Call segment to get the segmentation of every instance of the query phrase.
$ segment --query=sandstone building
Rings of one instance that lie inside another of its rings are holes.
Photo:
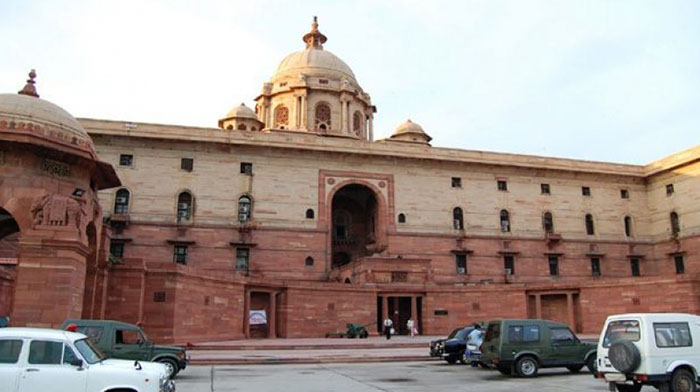
[[[608,314],[635,311],[700,312],[700,146],[641,166],[431,147],[431,136],[419,125],[407,119],[388,139],[374,140],[373,117],[378,110],[349,67],[324,47],[326,40],[315,21],[303,39],[305,48],[286,57],[255,99],[255,107],[235,106],[213,129],[81,118],[73,125],[88,155],[80,159],[10,140],[18,134],[17,121],[30,96],[0,95],[0,294],[0,313],[10,313],[17,322],[29,325],[57,325],[68,316],[142,321],[147,331],[158,338],[177,342],[254,337],[307,337],[343,329],[348,322],[378,325],[388,314],[402,330],[412,316],[423,334],[437,334],[461,324],[498,317],[542,317],[566,322],[579,332],[598,332]],[[33,221],[30,213],[46,194],[72,201],[75,188],[86,190],[86,216],[71,233],[71,250],[61,251],[41,233],[64,232]],[[250,324],[250,312],[265,310],[266,324]],[[41,170],[47,158],[64,169]],[[61,255],[48,261],[47,246]],[[55,299],[57,308],[49,309],[43,303]],[[51,279],[60,279],[60,285],[51,287]]]

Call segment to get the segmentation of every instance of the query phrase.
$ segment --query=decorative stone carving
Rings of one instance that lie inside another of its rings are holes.
[[[46,195],[36,197],[33,201],[30,211],[32,215],[32,228],[37,228],[41,226],[52,227],[67,227],[77,229],[82,237],[83,233],[83,228],[87,222],[85,220],[86,214],[83,207],[84,201],[79,199],[57,194],[44,194]]]
[[[68,164],[45,158],[41,163],[41,169],[53,175],[61,177],[69,177],[71,173],[71,168]]]

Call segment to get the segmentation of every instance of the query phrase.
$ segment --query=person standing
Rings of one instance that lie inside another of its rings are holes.
[[[384,321],[384,333],[386,337],[386,338],[388,341],[391,337],[391,330],[393,326],[393,322],[388,316]]]
[[[415,335],[415,324],[413,319],[411,318],[409,318],[407,322],[407,328],[409,332],[411,337],[414,337]]]

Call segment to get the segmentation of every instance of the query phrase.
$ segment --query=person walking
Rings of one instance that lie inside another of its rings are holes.
[[[386,337],[386,338],[388,341],[391,337],[391,331],[393,326],[393,322],[388,316],[384,321],[384,333]]]
[[[412,338],[415,337],[415,332],[416,332],[414,320],[411,318],[409,318],[407,322],[407,328]]]

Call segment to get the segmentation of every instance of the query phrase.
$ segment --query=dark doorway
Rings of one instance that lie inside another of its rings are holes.
[[[16,260],[19,252],[19,242],[20,230],[16,221],[10,213],[4,209],[0,207],[0,258],[12,259]]]
[[[368,254],[367,247],[376,243],[377,213],[377,200],[373,191],[368,187],[357,184],[349,184],[337,191],[332,200],[332,267],[339,267]]]
[[[270,335],[268,329],[270,317],[270,295],[266,292],[250,292],[250,312],[256,312],[253,317],[250,317],[249,332],[249,337],[255,339],[266,338]]]
[[[407,327],[407,322],[412,316],[412,297],[408,296],[392,296],[386,297],[386,302],[383,301],[385,297],[377,296],[377,329],[380,334],[383,333],[383,321],[384,317],[389,317],[392,321],[397,334],[406,335],[410,333]],[[419,332],[423,330],[421,321],[422,315],[421,309],[422,305],[422,297],[416,297],[415,325]],[[386,303],[386,313],[385,314],[384,303]]]

